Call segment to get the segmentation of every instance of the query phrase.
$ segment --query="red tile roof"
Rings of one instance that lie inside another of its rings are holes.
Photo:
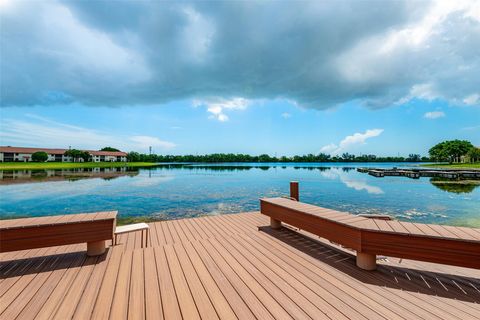
[[[18,147],[4,146],[0,146],[0,152],[9,153],[27,153],[25,154],[33,153],[39,151],[44,151],[49,154],[64,154],[64,152],[68,149],[62,149],[42,148],[38,148]]]
[[[42,148],[38,148],[18,147],[4,146],[0,146],[0,152],[7,153],[22,153],[29,154],[40,151],[43,151],[49,154],[63,155],[68,149],[62,149]],[[122,157],[127,156],[127,152],[121,152],[101,151],[87,150],[91,155],[102,156],[120,156]]]

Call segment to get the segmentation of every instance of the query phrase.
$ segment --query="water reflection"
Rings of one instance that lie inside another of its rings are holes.
[[[4,185],[53,181],[74,181],[86,179],[100,178],[106,180],[114,179],[124,176],[137,176],[141,170],[148,172],[148,178],[152,178],[152,172],[161,171],[172,171],[179,170],[214,172],[242,172],[258,169],[263,171],[267,171],[274,168],[314,171],[319,171],[323,177],[333,180],[336,179],[340,181],[349,188],[359,191],[365,191],[371,194],[381,194],[385,193],[381,187],[375,186],[367,182],[367,179],[360,178],[349,173],[357,167],[345,166],[331,166],[320,164],[310,163],[300,165],[296,163],[287,163],[283,164],[267,163],[254,164],[250,163],[228,164],[200,164],[178,163],[170,163],[166,164],[159,164],[153,167],[128,167],[84,168],[45,170],[0,170],[0,185]],[[439,178],[431,178],[430,183],[437,188],[443,191],[459,194],[462,193],[470,193],[480,185],[477,181],[455,181]],[[151,180],[143,179],[133,182],[131,186],[143,187],[152,186],[173,179],[173,175],[168,175],[158,179]]]
[[[326,178],[334,180],[334,179],[338,179],[349,188],[354,189],[358,191],[366,191],[370,194],[383,194],[384,192],[380,187],[374,186],[367,183],[365,179],[355,179],[348,175],[348,172],[355,168],[347,167],[340,168],[342,169],[336,168],[329,168],[329,170],[320,174]]]
[[[445,179],[431,178],[430,181],[432,185],[439,189],[443,191],[459,194],[464,193],[470,193],[474,191],[474,189],[480,186],[480,183],[476,183],[476,181],[453,181]]]
[[[207,164],[183,164],[175,163],[142,168],[93,168],[58,170],[29,170],[3,171],[0,175],[0,218],[115,210],[119,210],[119,218],[126,221],[157,220],[258,210],[258,199],[262,197],[273,197],[288,195],[288,181],[297,180],[301,182],[301,197],[303,201],[324,207],[355,213],[374,213],[389,214],[401,220],[424,222],[449,223],[455,219],[455,225],[474,225],[479,222],[478,215],[480,196],[479,190],[472,186],[434,187],[428,178],[412,179],[397,177],[377,178],[357,172],[356,168],[367,164],[269,163]],[[371,166],[389,168],[398,164],[376,164]]]
[[[327,171],[332,168],[328,166],[311,166],[313,165],[306,166],[302,166],[296,165],[290,166],[274,164],[234,164],[230,165],[224,164],[159,164],[154,168],[163,169],[179,169],[194,170],[217,171],[248,171],[254,169],[258,169],[266,171],[270,170],[272,168],[280,168],[284,169],[291,168],[298,170],[301,169],[313,171],[313,170],[322,171]],[[354,169],[350,167],[344,167],[348,171]],[[152,167],[148,167],[148,169],[152,169]]]
[[[123,167],[103,168],[97,167],[95,168],[85,168],[63,169],[37,170],[0,170],[0,185],[5,185],[53,181],[74,181],[86,179],[100,178],[105,180],[109,180],[124,176],[135,176],[139,174],[139,168]]]

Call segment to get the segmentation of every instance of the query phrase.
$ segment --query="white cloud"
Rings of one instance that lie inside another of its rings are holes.
[[[192,104],[194,107],[205,106],[207,110],[211,114],[210,118],[216,119],[222,122],[228,121],[229,117],[225,113],[225,111],[238,110],[244,110],[251,104],[251,100],[246,99],[244,98],[236,97],[229,99],[225,99],[216,97],[200,100],[202,99],[197,99],[193,100]]]
[[[326,145],[321,148],[320,151],[320,152],[325,153],[333,153],[334,151],[334,150],[338,149],[338,146],[335,144],[331,143],[331,144]]]
[[[156,137],[142,135],[126,136],[122,135],[116,136],[97,130],[90,129],[58,122],[37,115],[27,114],[26,117],[35,121],[10,119],[2,119],[0,125],[2,129],[0,132],[0,144],[5,145],[22,146],[60,148],[67,148],[71,145],[73,148],[90,149],[97,150],[103,147],[108,146],[115,147],[125,151],[132,151],[147,152],[149,146],[159,149],[169,149],[175,147],[174,143],[168,141],[164,141]]]
[[[427,112],[424,114],[424,118],[431,119],[436,119],[441,118],[446,116],[444,112],[442,111],[430,111],[432,112]]]
[[[337,145],[333,143],[323,146],[320,150],[321,152],[333,154],[335,155],[345,151],[347,151],[356,146],[365,144],[367,139],[379,136],[385,129],[370,129],[362,133],[356,133],[352,135],[346,137]]]
[[[476,75],[480,67],[477,59],[472,59],[479,46],[480,5],[478,1],[460,0],[458,1],[439,1],[425,2],[426,10],[408,23],[384,30],[364,39],[337,56],[336,65],[340,73],[351,86],[357,85],[369,89],[370,97],[362,100],[367,105],[373,107],[383,107],[398,103],[403,103],[415,98],[427,100],[442,99],[454,104],[469,103],[462,99],[466,92],[478,91],[479,79]],[[419,13],[411,6],[412,16]],[[435,63],[431,63],[434,56]],[[383,94],[377,95],[381,90]]]
[[[292,115],[289,113],[287,112],[285,112],[281,114],[281,117],[285,119],[291,118]]]
[[[463,101],[465,104],[473,106],[474,105],[480,105],[480,94],[473,94],[464,98]]]

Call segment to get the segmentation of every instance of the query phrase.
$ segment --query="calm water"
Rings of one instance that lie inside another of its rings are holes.
[[[261,164],[197,165],[163,165],[155,168],[123,169],[24,171],[0,171],[0,218],[22,217],[110,210],[118,210],[121,218],[170,219],[209,214],[221,214],[255,210],[259,208],[258,198],[288,195],[289,180],[300,181],[300,196],[302,201],[330,208],[357,213],[377,213],[393,215],[400,220],[480,227],[480,187],[470,185],[453,187],[449,185],[438,186],[431,183],[429,177],[416,180],[400,177],[377,178],[355,171],[358,166],[391,167],[403,164]]]

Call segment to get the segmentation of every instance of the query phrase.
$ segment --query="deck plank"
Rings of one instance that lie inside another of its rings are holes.
[[[264,276],[252,265],[243,260],[241,263],[234,258],[231,252],[227,250],[219,243],[217,239],[209,239],[207,246],[220,254],[224,258],[226,263],[230,266],[243,281],[248,284],[251,290],[276,319],[289,319],[287,318],[305,319],[309,318],[289,297],[285,296],[283,292]]]
[[[72,318],[76,309],[77,305],[81,298],[87,283],[93,271],[97,261],[100,258],[96,257],[87,257],[83,266],[80,270],[64,298],[64,300],[70,303],[62,303],[55,314],[54,319],[63,319]]]
[[[163,233],[165,237],[165,244],[171,244],[173,243],[173,239],[168,227],[167,222],[165,221],[163,222],[161,222],[160,225]]]
[[[128,310],[128,319],[139,319],[141,320],[145,319],[145,297],[144,256],[144,250],[137,249],[133,251],[131,277],[129,293]]]
[[[164,251],[164,247],[159,247],[154,249],[155,256],[158,275],[159,277],[158,279],[160,288],[162,303],[162,307],[164,314],[164,319],[182,319],[182,315],[180,309],[171,275],[170,271]]]
[[[27,319],[35,317],[39,312],[47,301],[56,288],[64,278],[65,275],[70,268],[74,266],[79,264],[85,258],[81,255],[77,254],[71,254],[63,256],[63,262],[64,264],[59,266],[58,270],[53,270],[49,278],[44,284],[35,294],[28,303],[18,315],[16,318],[21,319]]]
[[[159,278],[157,271],[153,248],[150,247],[144,251],[145,284],[145,315],[146,319],[164,319],[160,289],[158,280]]]
[[[182,315],[186,319],[201,319],[198,310],[199,306],[196,305],[191,293],[184,275],[172,246],[165,246],[164,250],[170,271],[170,272],[178,301]]]
[[[214,307],[197,274],[186,254],[181,243],[173,244],[173,248],[176,254],[179,264],[180,265],[191,293],[202,319],[219,319]]]
[[[233,269],[231,269],[225,261],[217,254],[215,250],[209,249],[208,243],[206,247],[199,242],[195,242],[194,246],[198,253],[203,257],[209,257],[215,261],[215,264],[219,271],[219,273],[223,275],[235,289],[236,292],[240,295],[242,299],[248,306],[257,319],[262,319],[275,319],[274,318],[248,287],[238,276]],[[205,242],[208,240],[203,240],[200,242]]]
[[[20,294],[14,296],[14,299],[11,299],[8,293],[2,298],[0,306],[0,317],[3,319],[15,319],[23,309],[31,300],[38,290],[40,290],[53,272],[54,271],[49,269],[64,268],[68,266],[70,261],[63,256],[59,255],[50,257],[38,266],[38,274],[30,274],[22,277],[21,282],[25,283],[26,285]],[[11,300],[10,304],[6,303]],[[13,291],[16,288],[12,288]],[[7,309],[3,308],[7,306]]]
[[[255,318],[253,313],[231,283],[221,271],[210,256],[203,251],[203,247],[199,246],[195,247],[192,242],[188,244],[184,244],[187,251],[191,257],[198,257],[202,262],[209,274],[216,284],[216,286],[221,292],[229,304],[231,308],[235,313],[238,319],[251,319]]]
[[[237,319],[233,310],[230,306],[228,302],[225,298],[212,277],[194,249],[193,248],[190,243],[182,244],[177,247],[177,252],[181,251],[180,255],[185,256],[189,259],[198,276],[204,287],[206,292],[215,308],[218,315],[221,319],[231,319],[229,320]]]
[[[100,287],[98,295],[93,308],[91,319],[108,319],[110,314],[111,307],[114,295],[117,278],[118,273],[123,252],[122,248],[115,247],[110,249],[112,251],[112,255],[106,268],[106,272]]]
[[[115,320],[127,319],[128,311],[129,294],[132,265],[133,251],[127,251],[122,255],[119,269],[113,298],[110,315],[110,319]]]

